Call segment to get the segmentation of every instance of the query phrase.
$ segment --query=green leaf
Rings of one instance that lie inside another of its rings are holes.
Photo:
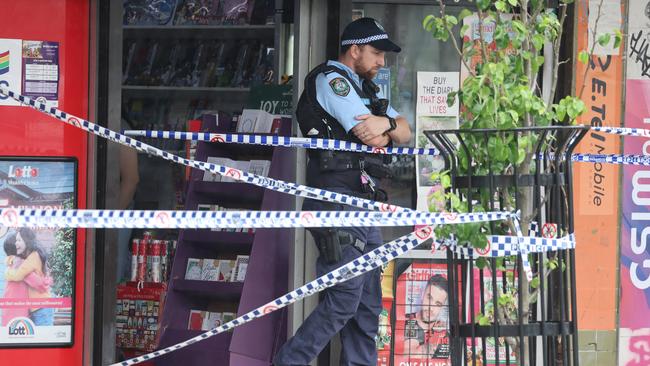
[[[610,33],[606,33],[604,34],[603,34],[598,37],[598,41],[599,45],[603,47],[607,46],[608,45],[611,39],[611,35]]]
[[[469,24],[465,24],[461,27],[460,32],[461,36],[462,35],[466,34],[468,29],[469,29]],[[469,47],[468,48],[473,46],[474,45],[470,42],[467,42],[463,44],[463,48]]]
[[[442,187],[446,189],[451,187],[451,179],[449,175],[445,174],[440,177],[440,182]]]
[[[502,12],[506,12],[508,11],[508,7],[505,1],[499,0],[495,2],[495,7],[498,11]]]
[[[482,269],[486,268],[488,263],[486,258],[485,257],[481,257],[476,260],[476,267],[480,269]]]
[[[516,7],[518,5],[518,1],[516,0],[508,0],[508,2],[511,6]]]
[[[614,48],[619,48],[623,38],[623,36],[620,30],[616,28],[615,33],[614,44]]]
[[[453,92],[449,92],[447,96],[447,105],[450,107],[454,105],[456,100],[456,97],[458,93],[457,91],[451,91]]]
[[[539,277],[535,277],[530,283],[530,286],[533,288],[538,288],[540,283],[540,281]]]
[[[445,21],[449,24],[453,25],[457,25],[458,23],[458,19],[455,17],[450,15],[446,15],[445,17]]]
[[[480,10],[486,10],[490,5],[491,0],[477,0],[476,3]]]
[[[431,31],[435,22],[436,18],[434,15],[427,15],[423,20],[422,24],[424,29],[429,32]]]
[[[537,50],[541,50],[543,48],[544,42],[545,41],[543,36],[540,34],[535,34],[534,36],[533,34],[532,41],[534,46]]]
[[[524,149],[522,148],[518,148],[517,151],[517,156],[516,165],[519,165],[524,161],[526,153]]]
[[[462,20],[467,17],[472,15],[473,13],[469,9],[465,8],[463,8],[460,12],[457,19]],[[465,33],[463,32],[462,32],[460,33]]]
[[[590,57],[588,52],[584,50],[578,54],[578,61],[579,61],[584,64],[588,64]]]
[[[488,326],[490,323],[490,321],[488,317],[481,314],[480,313],[477,317],[478,324],[482,326]]]

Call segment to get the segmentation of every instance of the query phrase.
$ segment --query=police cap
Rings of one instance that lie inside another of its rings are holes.
[[[402,49],[389,39],[388,35],[382,25],[372,18],[364,17],[365,18],[360,18],[348,24],[343,31],[341,38],[341,46],[360,45],[368,44],[380,50],[388,52],[400,52]]]

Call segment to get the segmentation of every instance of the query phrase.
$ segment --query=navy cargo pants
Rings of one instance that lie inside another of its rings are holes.
[[[375,339],[378,329],[378,317],[382,309],[381,298],[380,269],[376,269],[325,290],[319,304],[297,331],[281,348],[274,359],[274,366],[296,366],[308,365],[321,351],[335,334],[339,331],[342,344],[341,365],[350,366],[365,366],[376,365],[377,355]],[[379,227],[346,227],[339,229],[349,233],[365,243],[364,253],[371,251],[383,243]],[[320,255],[317,261],[317,275],[321,276],[355,259],[363,254],[360,250],[352,245],[346,245],[342,251],[341,260],[333,264],[328,264]],[[332,209],[332,205],[317,201],[306,200],[302,210],[317,210]],[[357,210],[359,209],[337,204],[336,210]]]

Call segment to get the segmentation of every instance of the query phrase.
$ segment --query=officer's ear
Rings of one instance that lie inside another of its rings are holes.
[[[361,58],[362,48],[365,45],[362,45],[352,44],[349,51],[353,59],[357,60]]]

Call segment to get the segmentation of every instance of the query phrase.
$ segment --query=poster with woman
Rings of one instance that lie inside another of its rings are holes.
[[[449,306],[447,276],[447,267],[445,263],[420,262],[416,261],[408,265],[398,276],[396,282],[394,348],[394,365],[399,366],[411,365],[424,366],[446,366],[451,365],[448,333],[449,313]]]
[[[67,345],[72,343],[73,306],[75,229],[21,228],[0,227],[0,322],[0,347],[12,347],[46,345]],[[76,193],[76,161],[71,159],[56,159],[2,158],[0,162],[0,207],[55,209],[74,208]]]

